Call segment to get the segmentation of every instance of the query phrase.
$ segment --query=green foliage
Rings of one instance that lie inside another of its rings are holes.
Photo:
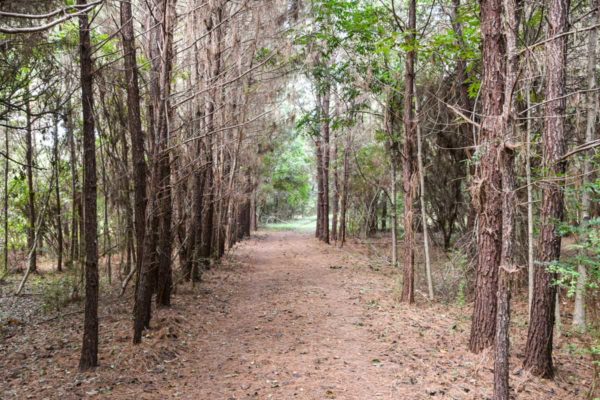
[[[76,288],[77,277],[76,277],[74,272],[63,275],[48,275],[41,277],[32,280],[32,286],[42,294],[43,310],[46,312],[59,312],[67,305],[73,301],[78,300]]]
[[[263,215],[267,217],[271,216],[281,219],[290,219],[299,214],[304,214],[307,210],[311,196],[311,158],[307,151],[307,147],[304,137],[299,135],[294,135],[281,143],[273,152],[265,157],[264,166],[265,181],[261,188],[261,195],[263,202]]]
[[[574,296],[579,276],[578,266],[582,265],[586,267],[588,276],[587,283],[588,289],[597,290],[600,286],[600,218],[595,218],[580,225],[568,225],[564,224],[559,227],[560,234],[563,236],[573,236],[579,239],[573,244],[568,246],[568,250],[575,250],[573,255],[565,257],[561,260],[553,263],[549,266],[549,270],[558,274],[556,284],[566,288],[569,296]]]

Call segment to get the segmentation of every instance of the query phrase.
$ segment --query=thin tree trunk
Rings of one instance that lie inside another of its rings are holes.
[[[35,199],[35,191],[33,181],[33,149],[34,143],[31,116],[31,110],[29,96],[29,89],[27,89],[26,110],[26,165],[28,196],[28,223],[27,238],[28,252],[30,252],[28,270],[31,272],[36,272],[37,268],[37,253],[35,235],[36,214]]]
[[[404,85],[405,83],[403,116],[404,128],[404,137],[402,162],[403,166],[404,215],[404,247],[402,301],[410,304],[414,303],[414,250],[415,246],[414,227],[414,201],[416,188],[415,161],[416,126],[414,118],[414,92],[416,45],[416,0],[409,0],[407,43],[410,48],[406,55]]]
[[[324,236],[324,228],[323,224],[324,218],[323,214],[324,206],[324,196],[323,167],[322,144],[322,140],[319,136],[315,141],[315,146],[317,169],[317,186],[318,190],[317,201],[317,217],[316,236],[319,240],[323,240]]]
[[[540,235],[538,245],[538,258],[542,266],[535,269],[534,293],[525,354],[524,367],[537,376],[552,378],[554,374],[552,359],[553,336],[556,288],[554,284],[555,274],[547,271],[547,267],[558,261],[560,256],[561,238],[557,229],[564,216],[564,198],[562,182],[566,168],[565,162],[561,159],[566,150],[565,135],[565,73],[567,38],[564,34],[567,29],[569,0],[550,0],[547,17],[549,27],[547,34],[550,39],[546,44],[546,89],[545,98],[549,99],[545,107],[544,129],[542,134],[543,148],[543,171],[545,172],[542,199]]]
[[[348,199],[349,173],[349,162],[351,138],[351,134],[352,133],[348,132],[345,144],[344,153],[343,169],[342,192],[341,202],[340,219],[340,230],[339,234],[340,238],[340,247],[344,247],[343,246],[346,240],[347,203]]]
[[[333,181],[334,179],[333,190],[332,219],[331,236],[331,240],[337,241],[338,237],[338,224],[339,202],[339,188],[338,159],[338,138],[335,134],[334,141],[333,152],[332,156],[333,166]]]
[[[503,0],[504,10],[504,22],[503,26],[506,42],[506,67],[504,87],[504,99],[502,120],[503,128],[503,145],[500,158],[502,177],[502,238],[501,259],[498,274],[497,308],[496,323],[494,378],[494,400],[509,400],[510,320],[511,282],[511,274],[517,271],[514,258],[515,222],[515,210],[517,205],[515,200],[516,181],[514,164],[516,141],[514,117],[514,94],[517,81],[518,67],[517,37],[518,33],[519,9],[519,0]]]
[[[3,217],[4,219],[3,224],[4,228],[3,253],[3,264],[6,274],[9,270],[8,260],[9,246],[8,240],[9,236],[8,213],[9,209],[9,204],[8,197],[9,199],[8,186],[8,180],[10,164],[9,161],[10,152],[9,145],[9,131],[5,127],[5,152],[4,175],[4,183],[3,187],[4,191],[3,208]]]
[[[84,195],[85,275],[85,308],[83,341],[79,366],[80,370],[85,371],[98,365],[98,295],[99,289],[97,239],[97,189],[95,143],[95,132],[93,92],[93,76],[92,49],[90,37],[90,29],[87,12],[79,16],[81,81],[83,120],[83,161],[85,168],[83,190]],[[86,4],[86,0],[78,0],[78,4],[82,5]]]
[[[322,172],[323,176],[322,181],[323,190],[322,201],[323,210],[322,215],[323,220],[322,225],[322,240],[326,243],[330,243],[329,232],[329,178],[330,156],[330,101],[331,89],[328,84],[326,90],[322,98],[321,127],[322,133],[322,159],[323,163]]]
[[[63,237],[62,214],[62,209],[60,193],[60,163],[59,152],[58,125],[59,123],[57,114],[54,118],[54,128],[53,132],[54,146],[53,151],[55,175],[56,176],[55,185],[56,205],[57,243],[57,271],[62,272],[63,250]]]
[[[429,248],[429,239],[428,232],[427,215],[425,203],[425,187],[423,159],[423,145],[421,131],[419,121],[419,105],[418,96],[416,96],[416,86],[414,90],[415,96],[416,130],[417,138],[417,155],[419,182],[420,189],[419,194],[420,201],[423,236],[423,241],[425,260],[426,272],[428,288],[428,295],[430,300],[434,300],[434,295],[430,257]]]
[[[528,317],[530,320],[531,312],[531,308],[533,296],[534,280],[534,231],[533,208],[533,191],[531,169],[531,156],[532,123],[531,100],[531,92],[532,88],[529,83],[526,88],[527,117],[526,128],[526,172],[527,194],[527,227],[528,249]]]
[[[134,223],[136,247],[136,270],[138,275],[142,267],[146,217],[146,167],[144,147],[144,134],[142,130],[140,110],[140,98],[136,57],[136,51],[131,0],[123,0],[121,4],[121,31],[124,55],[125,73],[127,84],[127,95],[128,127],[132,145],[132,155],[134,190]]]
[[[67,133],[67,137],[69,148],[70,157],[71,177],[71,233],[69,253],[69,265],[74,268],[79,258],[79,236],[78,229],[79,225],[78,221],[79,203],[78,183],[77,162],[73,122],[73,111],[69,102],[68,103],[64,122]]]
[[[589,31],[587,55],[588,59],[587,70],[588,81],[587,118],[585,141],[587,143],[594,141],[595,133],[598,108],[598,95],[595,91],[597,76],[596,70],[597,58],[597,29],[595,28]],[[587,271],[586,267],[583,263],[579,263],[577,285],[575,295],[575,302],[573,318],[573,325],[580,330],[585,330],[586,326],[585,299],[585,290],[587,282]],[[592,183],[592,175],[593,167],[590,153],[584,158],[583,173],[582,218],[581,224],[587,224],[590,218],[591,198],[589,191],[586,187],[588,183]],[[593,26],[598,24],[600,11],[600,1],[597,0],[592,3],[592,17],[590,23]]]

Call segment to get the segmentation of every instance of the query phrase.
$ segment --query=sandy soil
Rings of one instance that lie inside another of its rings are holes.
[[[491,397],[492,365],[489,354],[473,355],[465,351],[468,334],[470,309],[421,302],[411,307],[395,302],[396,273],[390,269],[369,268],[369,261],[350,246],[340,249],[320,243],[308,234],[288,232],[263,232],[238,245],[223,264],[207,272],[202,283],[193,288],[179,287],[171,309],[157,311],[153,326],[140,346],[131,346],[130,299],[104,298],[102,307],[100,367],[95,372],[80,374],[76,369],[81,331],[81,314],[20,327],[0,344],[0,398],[17,398],[216,399],[483,399]],[[590,362],[585,357],[569,353],[569,348],[557,342],[556,357],[558,376],[553,382],[532,378],[520,369],[525,329],[517,320],[513,327],[514,347],[512,383],[515,399],[582,399],[591,379]]]

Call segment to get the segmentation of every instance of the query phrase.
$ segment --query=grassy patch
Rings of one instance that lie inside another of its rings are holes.
[[[305,233],[314,232],[316,227],[316,216],[308,216],[306,217],[299,218],[291,220],[267,224],[263,227],[267,230],[274,231],[293,231]]]

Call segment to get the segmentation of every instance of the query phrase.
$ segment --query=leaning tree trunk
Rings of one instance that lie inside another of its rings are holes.
[[[547,17],[548,23],[548,40],[546,44],[546,97],[544,128],[542,136],[543,148],[543,166],[544,176],[541,213],[541,226],[538,244],[538,259],[541,266],[535,269],[534,292],[532,303],[531,316],[525,353],[524,367],[537,376],[552,378],[554,374],[552,359],[553,333],[555,318],[555,304],[556,288],[554,284],[555,274],[547,270],[549,266],[557,262],[560,256],[561,240],[558,230],[564,215],[564,198],[562,183],[567,164],[561,159],[566,150],[565,135],[565,74],[567,37],[563,34],[566,32],[569,6],[569,0],[550,0]]]
[[[402,162],[403,166],[404,216],[404,247],[402,301],[414,304],[414,268],[415,244],[414,221],[414,204],[416,188],[415,157],[416,127],[414,117],[414,87],[416,51],[416,0],[411,0],[409,4],[408,17],[408,28],[407,44],[410,50],[406,53],[405,74],[404,107],[403,111],[404,121],[404,137]]]
[[[82,98],[83,126],[83,151],[84,177],[83,187],[84,207],[85,273],[85,308],[83,341],[79,366],[80,370],[87,370],[98,365],[97,355],[98,351],[98,296],[99,288],[97,238],[97,183],[96,170],[94,106],[93,97],[93,78],[92,49],[88,16],[86,11],[79,17],[80,45],[81,88]],[[78,5],[84,5],[86,0],[78,0]]]
[[[477,234],[478,253],[476,279],[475,300],[469,346],[471,351],[477,353],[493,344],[496,332],[496,304],[498,277],[498,269],[500,265],[502,234],[502,215],[501,172],[499,166],[499,152],[498,148],[502,135],[502,116],[504,99],[505,43],[502,29],[502,0],[481,0],[481,30],[483,41],[483,75],[481,92],[482,96],[483,120],[481,125],[479,145],[481,150],[481,157],[471,189],[473,205],[477,212],[478,223]]]

